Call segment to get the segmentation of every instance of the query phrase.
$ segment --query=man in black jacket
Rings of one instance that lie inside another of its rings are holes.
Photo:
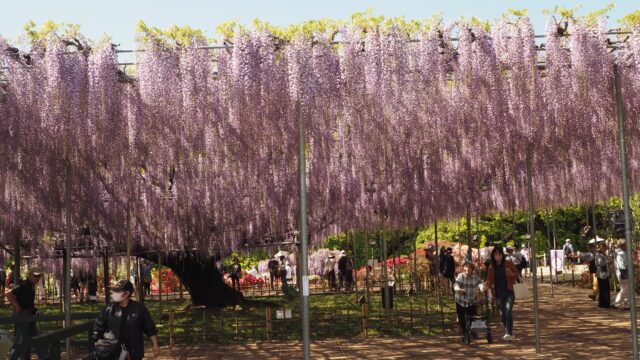
[[[455,272],[456,266],[455,261],[452,255],[452,247],[448,247],[444,255],[441,269],[443,276],[449,280],[451,286],[453,286],[455,279]]]
[[[131,360],[138,360],[144,358],[144,340],[143,335],[147,335],[150,339],[152,343],[154,356],[158,357],[159,349],[156,327],[146,307],[142,304],[130,299],[131,295],[134,291],[133,284],[127,280],[120,280],[111,286],[112,295],[111,296],[113,302],[108,304],[100,313],[95,323],[92,338],[94,342],[105,337],[105,332],[110,330],[113,334],[125,347],[131,356]]]
[[[38,335],[38,331],[35,322],[25,322],[20,320],[37,314],[37,310],[34,305],[35,301],[35,286],[40,280],[42,276],[42,270],[36,267],[31,267],[26,280],[20,280],[19,285],[12,289],[5,292],[5,295],[11,305],[14,309],[14,318],[16,319],[13,345],[8,359],[15,360],[20,359],[23,344],[32,337]],[[47,347],[45,347],[36,349],[38,354],[38,359],[49,359]],[[26,358],[30,358],[29,353],[31,349],[24,349],[27,353]]]

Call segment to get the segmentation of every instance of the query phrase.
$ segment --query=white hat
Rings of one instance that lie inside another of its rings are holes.
[[[347,251],[343,250],[339,253],[342,255],[346,255],[346,252]]]
[[[567,238],[566,241],[566,243],[570,243],[571,241],[571,239]]]
[[[592,239],[590,240],[589,240],[588,244],[591,245],[595,245],[596,243],[596,239]]]

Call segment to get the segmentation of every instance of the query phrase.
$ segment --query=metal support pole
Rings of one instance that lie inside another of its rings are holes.
[[[413,236],[413,248],[414,252],[413,261],[413,269],[411,278],[412,280],[411,289],[414,289],[416,292],[418,288],[417,271],[417,258],[418,254],[417,249],[417,238],[418,232],[416,231]],[[414,288],[415,285],[415,289]]]
[[[472,244],[471,223],[471,219],[470,210],[468,206],[467,209],[466,215],[467,235],[467,244],[468,246],[466,258],[467,261],[472,262]]]
[[[618,65],[614,65],[616,107],[620,153],[624,214],[625,223],[626,257],[628,268],[628,290],[629,297],[631,330],[632,344],[634,360],[639,360],[637,325],[636,303],[635,299],[636,293],[634,279],[635,279],[632,253],[634,252],[632,236],[631,211],[629,201],[629,197],[625,134],[625,120],[624,107],[622,99],[622,91],[621,82]]]
[[[71,265],[72,239],[71,199],[71,165],[68,159],[66,159],[65,209],[66,227],[64,277],[64,302],[65,324],[65,328],[71,327],[71,309],[70,305],[71,299],[71,283],[70,279]],[[67,337],[65,341],[66,360],[71,360],[71,346],[70,337]]]
[[[551,214],[552,222],[552,229],[553,245],[553,249],[556,250],[556,226],[555,217],[552,210]],[[555,271],[556,283],[558,283],[558,269],[557,264],[558,266],[558,260],[557,255],[554,259],[555,263]],[[563,273],[563,281],[564,279],[564,271]]]
[[[158,266],[158,289],[159,311],[159,315],[160,313],[159,319],[162,319],[163,310],[162,289],[163,291],[162,284],[162,253],[158,252],[157,256]]]
[[[536,353],[540,353],[540,337],[539,324],[538,301],[537,276],[536,269],[536,249],[535,232],[533,196],[532,179],[532,166],[533,156],[531,148],[528,148],[526,155],[527,190],[529,216],[530,232],[531,256],[531,260],[533,280],[534,319],[535,329],[536,349]]]
[[[127,203],[126,214],[126,249],[127,253],[126,262],[126,280],[130,280],[131,276],[131,231],[130,226],[131,228],[130,209],[130,203]],[[137,275],[139,283],[143,276],[139,272]]]
[[[436,294],[434,295],[438,296],[439,300],[439,304],[441,307],[441,292],[439,291],[440,287],[440,267],[439,260],[440,256],[438,244],[438,224],[437,219],[434,223],[434,233],[435,253],[436,269],[435,290]]]
[[[105,303],[108,304],[110,299],[109,286],[109,278],[110,274],[109,267],[109,262],[108,249],[104,249],[103,258],[103,283],[105,294]]]
[[[369,248],[370,247],[369,242],[368,235],[370,234],[367,234],[366,239],[367,239],[366,250],[366,263],[365,268],[366,272],[365,274],[366,278],[365,283],[366,298],[367,304],[371,304],[370,293],[371,289],[370,288],[370,277],[369,264],[369,260],[371,256],[368,254],[370,253]]]
[[[549,266],[549,281],[550,285],[551,295],[552,299],[554,297],[553,280],[552,268],[551,264],[552,252],[553,251],[549,250],[549,260],[547,265]],[[549,218],[549,211],[547,208],[546,213],[546,219],[547,241],[548,245],[551,249],[551,228]]]
[[[480,252],[480,242],[481,238],[479,232],[479,216],[480,215],[476,214],[476,230],[475,234],[478,248],[478,255],[477,259],[478,263],[477,265],[477,269],[480,269],[481,265]]]
[[[298,103],[299,139],[299,154],[298,165],[299,177],[300,225],[300,261],[302,284],[300,293],[303,347],[303,352],[304,360],[310,360],[310,340],[309,307],[308,301],[309,293],[308,268],[308,240],[307,217],[306,170],[306,154],[304,117],[302,104]]]
[[[358,282],[356,269],[358,268],[357,265],[357,250],[356,252],[357,241],[355,233],[352,233],[351,236],[352,240],[353,240],[352,269],[351,268],[353,282],[351,285],[355,294],[357,300],[357,294],[358,290],[357,283]],[[346,232],[346,233],[348,237],[349,232]]]
[[[390,316],[389,318],[390,310],[390,295],[388,283],[389,282],[388,277],[388,273],[387,256],[388,258],[387,249],[387,245],[386,236],[383,229],[381,233],[382,240],[383,262],[383,282],[382,287],[385,299],[384,300],[384,309],[388,324],[390,325]]]
[[[15,238],[14,239],[15,243],[14,248],[14,264],[12,276],[13,276],[14,283],[16,286],[20,284],[21,277],[20,273],[21,263],[21,233],[22,231],[19,227],[14,233]]]

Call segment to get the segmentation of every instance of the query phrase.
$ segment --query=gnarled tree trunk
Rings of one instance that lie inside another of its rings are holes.
[[[215,265],[213,257],[203,255],[196,251],[192,252],[178,252],[164,253],[161,257],[162,265],[169,267],[176,275],[190,293],[193,305],[211,307],[223,307],[239,304],[243,299],[243,294],[230,287],[223,281],[223,277]],[[152,253],[144,253],[139,256],[153,262],[157,262],[157,255]]]

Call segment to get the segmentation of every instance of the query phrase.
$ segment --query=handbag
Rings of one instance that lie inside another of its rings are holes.
[[[120,345],[120,341],[116,338],[115,334],[110,330],[109,330],[104,333],[102,338],[96,341],[94,348],[94,351],[97,359],[106,360],[114,360],[118,359],[122,349]]]
[[[622,269],[618,270],[620,271],[620,279],[625,280],[629,279],[628,278],[628,270],[626,269]]]
[[[125,344],[119,340],[111,330],[109,330],[104,332],[103,337],[96,341],[94,348],[96,358],[102,360],[130,360],[131,358],[128,350]],[[120,334],[123,334],[125,329],[127,319],[121,319]]]
[[[513,288],[515,297],[515,299],[520,300],[525,300],[529,298],[530,296],[528,288],[526,284],[521,282],[513,284]]]

